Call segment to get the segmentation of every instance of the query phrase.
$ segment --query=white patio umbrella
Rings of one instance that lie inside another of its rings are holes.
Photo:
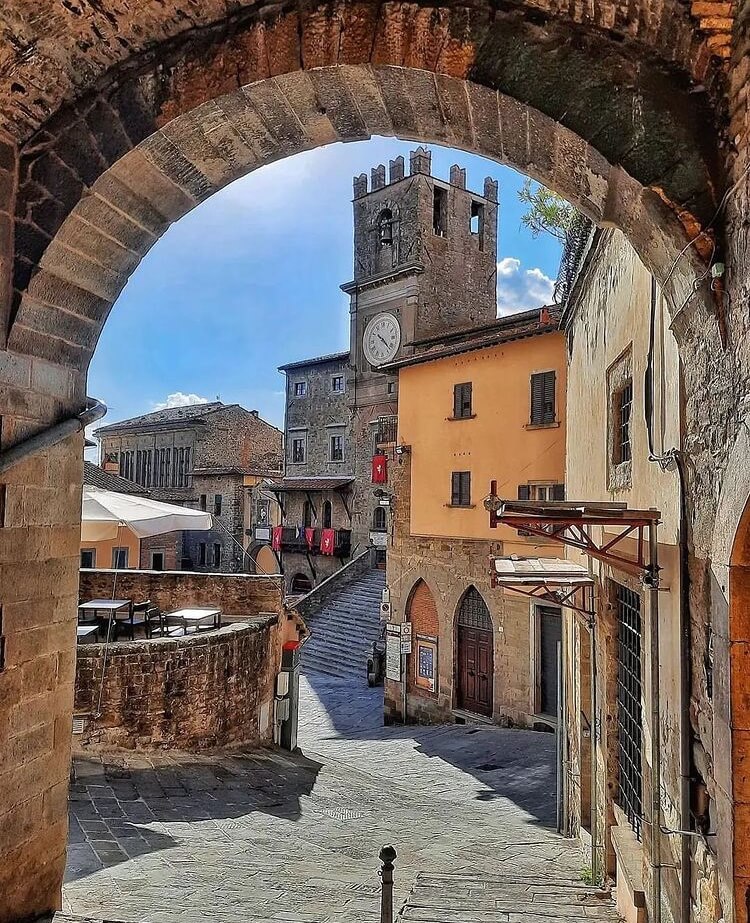
[[[210,513],[154,500],[136,495],[123,494],[91,486],[83,486],[81,541],[94,542],[118,538],[122,528],[126,527],[139,538],[143,538],[175,531],[191,530],[204,531],[212,528],[212,517]]]

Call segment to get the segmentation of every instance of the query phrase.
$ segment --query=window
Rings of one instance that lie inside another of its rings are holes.
[[[387,531],[387,516],[385,507],[378,506],[373,511],[372,530],[378,532],[383,532]]]
[[[332,505],[331,501],[327,500],[323,503],[322,512],[322,527],[326,529],[332,528]]]
[[[222,551],[222,547],[220,543],[213,543],[213,566],[218,567],[221,563]]]
[[[207,494],[201,494],[199,502],[200,510],[205,512],[207,508]]]
[[[470,233],[478,238],[479,247],[480,251],[483,250],[484,238],[484,205],[478,202],[472,200],[470,212]]]
[[[96,549],[82,549],[80,553],[80,568],[96,568]]]
[[[630,461],[632,456],[630,424],[631,420],[633,399],[633,390],[632,379],[630,379],[616,392],[614,401],[615,417],[614,450],[614,464],[620,464]]]
[[[641,839],[642,809],[642,679],[640,598],[636,592],[615,584],[615,598],[618,621],[617,652],[617,704],[618,760],[618,803],[625,813],[638,839]]]
[[[395,394],[396,390],[396,383],[394,382],[389,382],[387,386],[387,392],[390,396],[391,395]]]
[[[446,236],[447,230],[447,191],[440,187],[434,185],[433,194],[433,233],[439,236]]]
[[[384,209],[381,213],[378,220],[378,238],[380,247],[391,247],[393,243],[393,216],[390,209]]]
[[[222,494],[215,494],[214,501],[214,516],[221,516],[222,506]]]
[[[164,570],[164,551],[151,551],[151,570],[162,571]]]
[[[292,463],[299,464],[305,462],[305,437],[296,437],[292,439]]]
[[[556,374],[553,370],[545,372],[532,374],[531,379],[531,398],[530,419],[531,425],[541,425],[555,422],[555,394]]]
[[[331,388],[332,392],[337,393],[343,393],[345,389],[345,379],[343,375],[334,375],[331,380]]]
[[[305,528],[313,527],[314,513],[312,501],[306,500],[303,507],[303,521]]]
[[[470,490],[471,473],[466,471],[452,473],[451,506],[471,506]]]
[[[206,561],[206,543],[202,542],[199,545],[199,564],[205,567]]]
[[[128,555],[129,549],[126,547],[114,547],[112,550],[112,568],[117,569],[124,569],[128,567]]]
[[[330,461],[343,461],[344,456],[343,445],[343,435],[332,435],[330,438]]]
[[[270,518],[270,501],[266,499],[258,499],[256,505],[256,523],[260,525],[268,525]]]
[[[294,388],[293,392],[295,397],[301,397],[307,394],[307,381],[298,381],[294,383],[293,389]]]
[[[525,500],[540,501],[565,500],[565,484],[525,484],[518,486],[518,500]]]
[[[462,383],[454,386],[454,404],[453,415],[454,419],[468,418],[472,417],[472,383]]]

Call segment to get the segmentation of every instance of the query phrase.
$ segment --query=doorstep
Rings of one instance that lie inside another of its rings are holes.
[[[616,898],[617,910],[627,923],[646,923],[647,916],[643,875],[643,846],[637,839],[631,827],[625,822],[611,828],[610,835],[616,858]]]
[[[469,724],[480,724],[492,726],[493,722],[492,719],[486,716],[466,711],[462,709],[453,709],[452,714],[454,718],[463,719],[463,722]]]

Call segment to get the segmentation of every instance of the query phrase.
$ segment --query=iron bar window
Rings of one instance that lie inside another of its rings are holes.
[[[630,427],[633,399],[633,387],[631,379],[618,391],[616,398],[617,426],[615,448],[616,456],[615,460],[617,464],[630,461],[632,456]]]
[[[616,604],[618,620],[617,645],[617,721],[618,743],[618,803],[625,813],[638,839],[641,840],[643,807],[642,798],[642,669],[641,646],[641,602],[637,593],[621,585],[616,585]]]

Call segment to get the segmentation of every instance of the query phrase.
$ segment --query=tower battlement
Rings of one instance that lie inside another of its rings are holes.
[[[400,156],[389,161],[387,177],[385,164],[381,164],[371,168],[369,184],[367,174],[363,173],[353,178],[353,195],[356,200],[402,181],[406,177],[404,156]],[[421,146],[409,153],[409,176],[422,175],[435,179],[440,179],[431,175],[431,151]],[[466,170],[458,165],[452,165],[449,174],[449,185],[466,191]],[[490,177],[485,177],[483,193],[469,193],[483,198],[491,202],[497,202],[498,183]]]

